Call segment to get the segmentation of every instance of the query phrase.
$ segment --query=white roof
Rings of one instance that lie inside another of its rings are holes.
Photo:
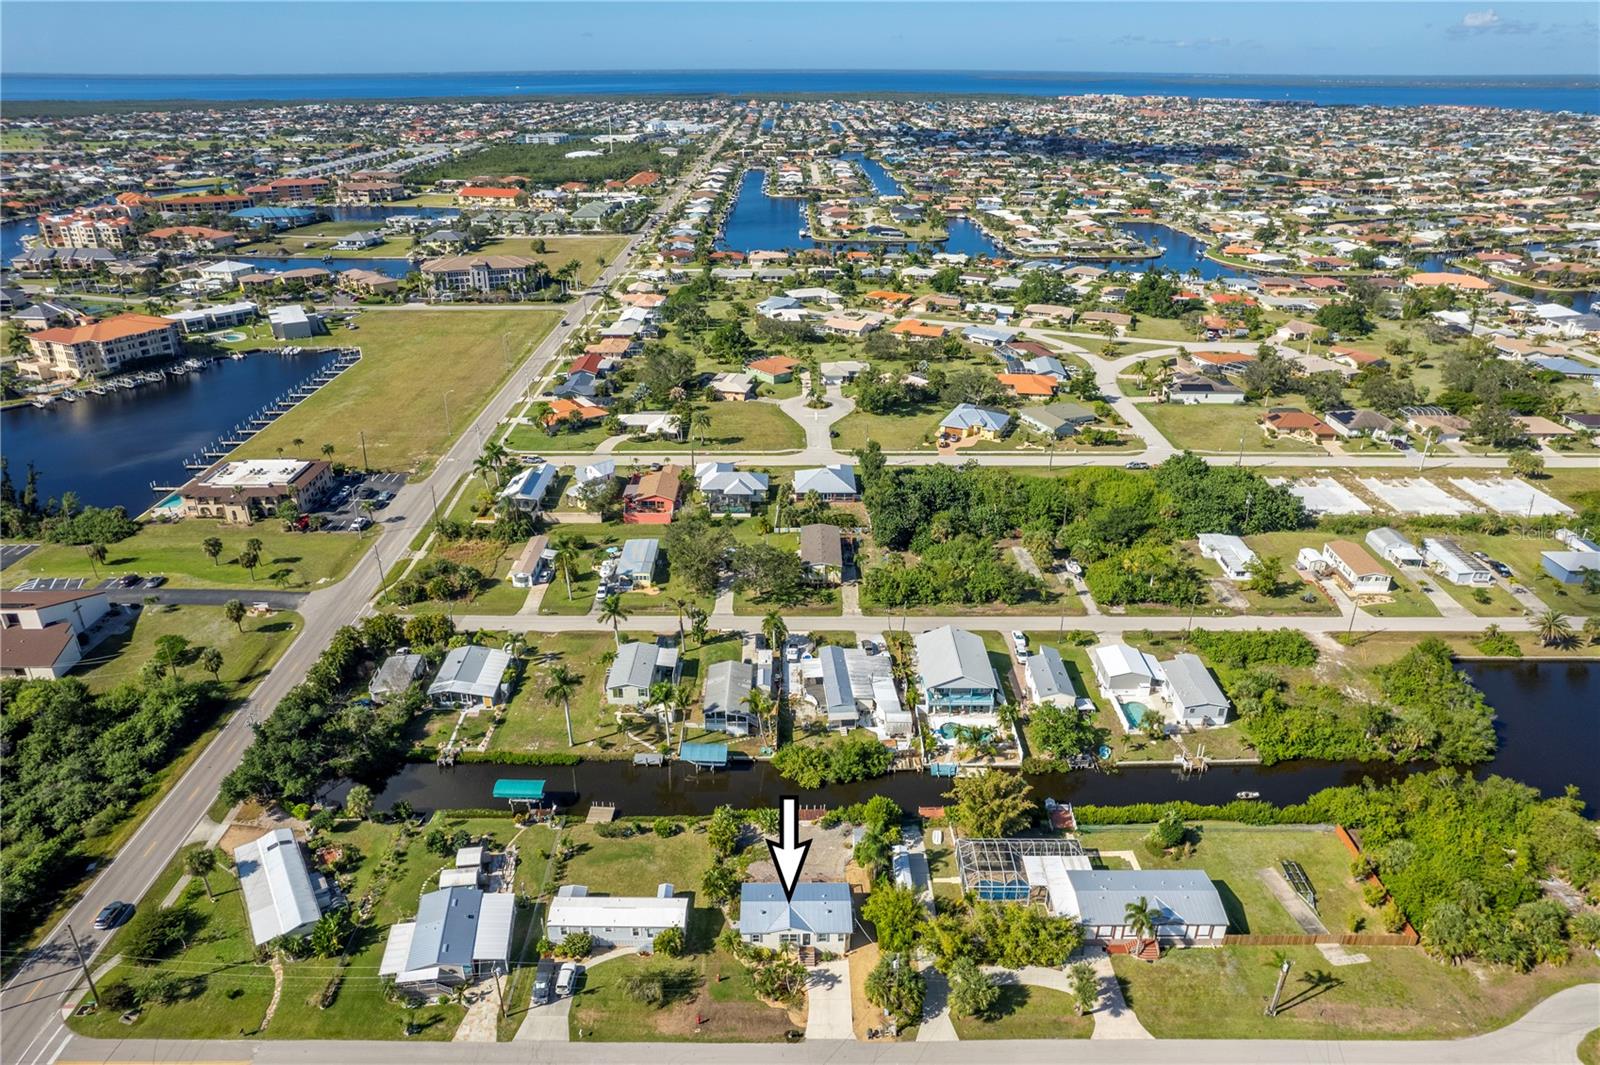
[[[914,640],[916,662],[923,684],[928,688],[985,689],[999,692],[1000,684],[981,638],[968,631],[948,625],[921,633]]]
[[[559,896],[551,900],[546,919],[547,926],[560,928],[613,927],[627,926],[653,928],[672,927],[685,928],[688,916],[689,902],[688,897],[635,897],[582,895],[578,896]]]
[[[484,893],[479,913],[477,930],[474,941],[473,956],[474,961],[492,961],[505,962],[508,958],[515,911],[515,895],[509,892]]]
[[[309,464],[308,460],[292,459],[250,459],[225,463],[203,478],[203,483],[209,486],[248,488],[257,487],[268,487],[290,484]]]
[[[303,853],[290,828],[279,828],[235,849],[234,857],[243,892],[254,943],[260,945],[285,934],[300,931],[317,921],[321,915]]]
[[[1099,673],[1107,679],[1125,675],[1143,676],[1153,681],[1161,676],[1160,667],[1152,657],[1130,646],[1119,643],[1097,645],[1089,649],[1088,654],[1100,667]]]

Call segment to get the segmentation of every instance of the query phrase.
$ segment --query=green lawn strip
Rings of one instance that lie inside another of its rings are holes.
[[[196,659],[202,649],[213,648],[223,653],[223,665],[218,676],[233,696],[242,696],[259,680],[293,640],[302,625],[300,616],[292,612],[278,612],[264,618],[248,618],[239,627],[227,620],[221,607],[175,604],[142,608],[129,631],[109,638],[94,647],[73,673],[98,692],[136,678],[141,667],[153,657],[157,638],[174,634],[187,638],[191,650],[181,672],[190,676],[205,673]]]
[[[1264,407],[1251,404],[1235,405],[1204,404],[1200,405],[1145,403],[1138,408],[1174,446],[1204,452],[1222,453],[1235,452],[1242,447],[1245,452],[1277,452],[1324,453],[1320,446],[1292,437],[1266,438],[1258,421],[1265,412]],[[1273,406],[1304,406],[1296,396],[1275,398]]]
[[[165,575],[172,587],[193,588],[221,587],[302,590],[344,577],[369,543],[353,534],[341,532],[285,532],[277,521],[262,521],[247,527],[191,518],[177,523],[147,523],[132,537],[106,545],[107,561],[94,566],[82,546],[46,544],[7,569],[7,579],[19,581],[31,576],[102,578],[115,574]],[[261,539],[260,561],[253,574],[235,561],[248,539]],[[203,552],[202,542],[214,536],[225,544],[215,563]],[[248,603],[249,593],[240,595]]]
[[[876,441],[886,451],[906,451],[916,449],[931,449],[931,441],[936,434],[939,421],[948,413],[948,408],[938,403],[927,403],[907,408],[904,412],[877,414],[856,410],[833,425],[835,448],[840,451],[851,451],[864,447],[868,441]]]
[[[364,433],[366,461],[375,469],[418,472],[426,471],[495,392],[514,366],[559,322],[559,313],[498,309],[477,309],[462,311],[396,309],[365,311],[358,316],[359,331],[295,342],[301,346],[358,345],[364,353],[361,361],[240,447],[236,454],[243,456],[275,455],[278,450],[315,452],[325,442],[334,444],[336,457],[348,463],[362,463]]]
[[[1580,957],[1563,967],[1542,966],[1527,975],[1492,966],[1449,966],[1414,948],[1362,948],[1372,961],[1358,966],[1333,968],[1314,947],[1265,948],[1225,947],[1171,951],[1153,964],[1121,956],[1112,958],[1130,1007],[1155,1038],[1408,1039],[1455,1039],[1498,1028],[1521,1016],[1536,1002],[1565,987],[1600,979],[1600,964],[1592,956]],[[1277,978],[1278,956],[1291,960],[1292,968],[1277,1017],[1263,1016]],[[1319,987],[1322,977],[1332,981]]]
[[[703,433],[696,431],[691,439],[682,441],[652,440],[628,440],[618,445],[617,452],[704,452],[731,449],[759,451],[788,451],[801,449],[805,443],[805,430],[774,404],[758,402],[719,401],[702,405],[711,422]],[[548,445],[551,450],[559,449],[557,442]],[[561,443],[566,443],[565,436],[556,438]]]
[[[1190,838],[1196,842],[1192,856],[1153,854],[1141,843],[1150,826],[1108,827],[1084,826],[1082,840],[1086,850],[1133,851],[1143,869],[1178,868],[1204,870],[1216,885],[1230,916],[1230,934],[1302,934],[1302,928],[1270,892],[1259,873],[1263,868],[1281,872],[1280,860],[1289,859],[1301,863],[1317,894],[1319,916],[1331,934],[1350,932],[1353,919],[1361,917],[1365,931],[1382,931],[1376,912],[1367,907],[1350,875],[1350,856],[1332,831],[1249,827],[1226,823],[1206,822],[1190,825]]]
[[[1086,1039],[1091,1036],[1094,1024],[1092,1016],[1074,1015],[1071,995],[1055,989],[1013,983],[1001,984],[999,999],[990,1015],[982,1018],[966,1017],[951,1013],[955,1029],[960,1040],[1011,1039]]]

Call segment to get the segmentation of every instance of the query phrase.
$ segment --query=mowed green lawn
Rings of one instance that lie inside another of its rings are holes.
[[[1431,959],[1420,948],[1362,948],[1371,960],[1366,964],[1334,967],[1313,947],[1225,947],[1171,950],[1154,964],[1116,955],[1112,961],[1131,1008],[1155,1038],[1440,1039],[1458,1038],[1498,1028],[1521,1016],[1538,1001],[1567,986],[1600,980],[1600,963],[1591,955],[1578,955],[1564,967],[1541,966],[1526,975],[1496,966],[1453,966]],[[1293,963],[1277,1017],[1263,1016],[1276,980],[1279,955]]]
[[[258,682],[300,631],[301,617],[293,612],[278,612],[262,618],[245,618],[240,627],[227,620],[221,607],[194,605],[145,606],[129,631],[109,637],[94,647],[72,672],[97,692],[136,678],[142,666],[154,657],[156,639],[175,634],[187,640],[191,649],[179,671],[189,678],[206,675],[198,660],[200,652],[211,647],[221,652],[224,662],[217,676],[234,695],[242,695]]]
[[[107,561],[94,566],[81,545],[44,545],[5,571],[8,582],[15,583],[32,576],[101,578],[126,573],[167,576],[172,587],[306,590],[344,576],[372,541],[350,533],[322,532],[315,533],[285,532],[276,521],[262,521],[246,528],[198,518],[169,523],[146,523],[135,536],[106,545]],[[261,539],[260,561],[252,574],[236,561],[247,540]],[[222,540],[224,548],[214,563],[204,552],[201,544],[211,536]]]
[[[600,273],[600,259],[609,262],[619,254],[630,238],[624,234],[607,234],[591,236],[508,237],[488,242],[481,250],[485,253],[522,255],[542,261],[553,272],[569,261],[576,259],[580,265],[576,282],[585,285],[591,283]],[[537,242],[542,242],[545,249],[542,253],[534,250]]]
[[[1265,408],[1254,405],[1193,405],[1145,403],[1138,408],[1174,446],[1205,452],[1230,452],[1242,449],[1247,452],[1323,452],[1320,447],[1295,438],[1283,437],[1267,439],[1258,422]],[[1279,405],[1294,405],[1292,399],[1284,399]]]
[[[618,445],[618,452],[644,451],[653,453],[703,452],[736,448],[755,451],[786,451],[802,449],[806,440],[804,430],[776,405],[762,402],[717,401],[702,406],[711,421],[703,433],[697,431],[689,441],[628,440]],[[550,444],[552,448],[570,449],[571,444],[561,435]]]
[[[1085,1039],[1091,1036],[1094,1024],[1092,1016],[1078,1016],[1074,1013],[1071,996],[1056,989],[1010,983],[1002,985],[999,999],[991,1014],[981,1018],[951,1015],[957,1034],[963,1040],[1010,1039]]]
[[[440,310],[368,310],[357,316],[358,329],[295,343],[361,347],[364,357],[345,373],[239,448],[235,456],[317,455],[323,443],[333,443],[336,459],[357,466],[366,461],[375,470],[425,472],[480,410],[516,365],[560,320],[559,312],[496,309]]]

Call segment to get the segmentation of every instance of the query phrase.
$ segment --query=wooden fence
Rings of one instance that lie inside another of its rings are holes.
[[[1362,852],[1359,844],[1348,830],[1343,825],[1335,825],[1335,834],[1346,847],[1353,857],[1359,859]],[[1408,920],[1398,936],[1405,941],[1402,945],[1415,945],[1420,941],[1420,937]],[[1387,894],[1387,889],[1374,872],[1366,877],[1366,883],[1375,884]],[[1381,943],[1373,943],[1367,945],[1388,945]],[[1353,938],[1362,939],[1359,935]]]

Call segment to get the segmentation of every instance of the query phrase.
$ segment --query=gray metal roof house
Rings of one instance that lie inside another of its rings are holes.
[[[776,883],[747,883],[742,885],[739,932],[745,941],[771,947],[829,945],[842,948],[848,944],[853,922],[852,903],[848,884],[803,882],[796,885],[792,899],[786,899],[782,887]]]
[[[672,679],[676,671],[677,653],[675,648],[663,647],[654,642],[638,641],[623,644],[618,650],[607,675],[606,686],[608,701],[618,705],[639,705],[647,701],[650,687],[654,682]]]
[[[439,993],[492,972],[506,970],[515,906],[514,893],[487,893],[475,887],[459,886],[436,890],[422,896],[415,921],[393,925],[380,965],[379,976],[393,976],[397,985],[425,994]]]
[[[999,681],[981,638],[965,630],[944,626],[918,634],[914,643],[920,686],[926,695],[930,709],[938,711],[991,710],[1003,700]]]
[[[1033,701],[1040,704],[1047,703],[1066,708],[1074,708],[1081,694],[1077,689],[1058,650],[1054,647],[1045,645],[1035,654],[1025,659],[1025,673]]]
[[[706,730],[724,732],[733,736],[747,736],[760,727],[744,701],[756,684],[756,667],[753,663],[741,661],[721,661],[707,668],[703,694],[703,717]]]
[[[474,705],[491,706],[501,702],[507,693],[507,687],[503,679],[512,659],[505,651],[475,645],[468,645],[450,650],[428,690],[430,700],[438,707],[458,707]]]
[[[1135,938],[1126,924],[1126,906],[1142,900],[1156,911],[1156,937],[1199,945],[1217,945],[1228,931],[1228,914],[1214,885],[1204,870],[1105,870],[1050,868],[1045,876],[1050,909],[1057,916],[1077,916],[1090,940],[1123,941]]]
[[[279,828],[236,848],[233,854],[254,943],[259,946],[284,935],[303,935],[309,932],[335,898],[334,889],[320,874],[313,874],[308,868],[302,848],[289,828]]]
[[[1181,653],[1169,661],[1160,664],[1166,679],[1166,694],[1176,717],[1182,722],[1195,725],[1220,723],[1226,720],[1231,704],[1201,659],[1192,653]]]
[[[625,577],[635,586],[649,586],[653,583],[660,556],[660,540],[656,538],[636,538],[625,541],[618,559],[616,572],[619,577]]]

